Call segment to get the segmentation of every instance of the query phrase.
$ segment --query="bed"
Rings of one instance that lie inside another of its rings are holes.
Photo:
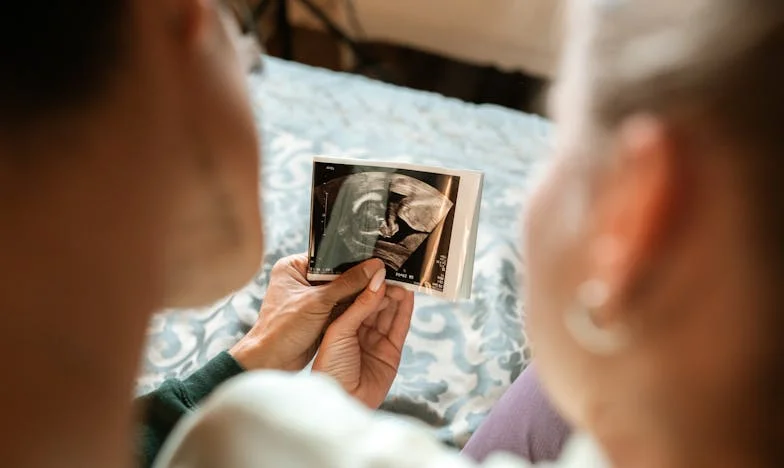
[[[265,149],[261,172],[264,182],[263,200],[267,234],[266,259],[258,275],[247,287],[203,310],[169,310],[155,316],[149,327],[148,344],[138,382],[138,393],[148,391],[168,377],[183,377],[237,341],[256,319],[272,264],[282,257],[307,250],[311,157],[318,154],[447,166],[485,171],[486,179],[478,239],[472,300],[452,304],[425,296],[417,297],[416,311],[399,375],[382,409],[420,419],[430,425],[444,443],[462,447],[495,402],[529,362],[530,350],[525,334],[519,276],[523,262],[518,248],[523,208],[535,169],[549,151],[549,125],[544,119],[493,106],[477,106],[437,95],[396,87],[360,77],[267,58],[267,75],[251,79],[251,90]]]

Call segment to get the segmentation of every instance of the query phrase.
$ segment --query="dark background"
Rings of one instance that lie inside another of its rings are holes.
[[[373,166],[326,163],[318,162],[314,164],[311,208],[310,253],[310,268],[314,267],[320,245],[331,213],[327,212],[327,218],[322,221],[321,213],[323,208],[315,196],[315,188],[332,180],[358,173],[371,172],[385,172],[406,175],[426,183],[444,194],[454,205],[443,222],[443,228],[436,252],[431,254],[434,262],[443,255],[447,260],[442,269],[438,266],[434,267],[430,278],[421,278],[427,264],[427,246],[432,236],[432,233],[409,258],[398,272],[415,276],[414,280],[398,278],[392,269],[387,268],[387,279],[418,285],[428,282],[439,292],[443,292],[443,279],[439,280],[439,275],[444,275],[449,261],[448,257],[459,187],[460,177],[426,172]],[[344,272],[359,263],[357,262],[341,264],[334,273],[338,274]],[[415,232],[407,224],[400,229],[407,234]],[[457,183],[451,183],[451,188],[447,192],[448,182],[455,178]],[[398,240],[399,234],[394,237],[393,242]],[[394,193],[388,200],[394,200]],[[406,223],[401,218],[398,223]]]

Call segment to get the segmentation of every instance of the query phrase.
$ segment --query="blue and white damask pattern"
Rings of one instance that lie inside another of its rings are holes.
[[[453,304],[425,296],[418,296],[411,334],[406,344],[401,370],[383,409],[412,416],[431,424],[445,442],[460,447],[531,358],[524,331],[519,275],[523,267],[519,243],[522,215],[535,166],[548,155],[550,126],[542,119],[493,106],[477,106],[436,95],[391,86],[362,78],[269,59],[266,76],[251,82],[252,98],[257,111],[265,148],[262,168],[264,213],[267,235],[266,260],[260,273],[249,286],[212,307],[201,310],[170,311],[155,317],[149,329],[149,344],[139,382],[139,392],[150,390],[165,378],[186,376],[213,356],[234,344],[256,319],[272,263],[282,257],[307,250],[312,155],[321,154],[482,170],[486,175],[478,240],[472,300]]]

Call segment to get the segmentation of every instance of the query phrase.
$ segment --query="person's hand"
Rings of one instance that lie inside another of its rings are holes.
[[[375,259],[367,261],[351,269],[332,282],[313,287],[307,280],[308,259],[304,254],[285,258],[276,263],[271,273],[270,282],[258,320],[249,333],[228,352],[247,370],[270,369],[295,371],[303,369],[314,355],[331,315],[340,304],[350,300],[369,285],[375,276],[377,283],[383,283],[385,268],[382,261]]]
[[[314,363],[313,371],[325,373],[336,379],[346,391],[371,408],[378,408],[384,400],[397,374],[404,344],[410,327],[414,303],[414,294],[403,289],[384,285],[377,292],[368,287],[357,299],[327,330]]]

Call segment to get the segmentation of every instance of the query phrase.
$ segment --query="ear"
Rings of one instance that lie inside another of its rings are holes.
[[[652,116],[635,116],[623,123],[616,135],[614,162],[602,184],[597,204],[596,231],[592,248],[592,261],[596,277],[607,284],[610,300],[625,303],[633,299],[643,285],[657,259],[663,257],[668,237],[674,227],[677,214],[678,173],[677,148],[673,132],[661,121]],[[612,314],[621,314],[629,308],[621,306],[615,307],[604,307],[596,312],[598,321],[609,322],[628,319],[626,317],[613,317]]]

